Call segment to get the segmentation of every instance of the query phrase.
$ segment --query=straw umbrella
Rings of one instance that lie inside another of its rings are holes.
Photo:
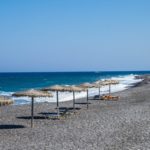
[[[110,80],[109,88],[109,92],[111,95],[111,85],[114,85],[119,84],[119,81],[115,80]]]
[[[13,100],[8,97],[4,96],[0,96],[0,106],[4,106],[13,104]],[[1,109],[0,111],[1,113]],[[1,120],[1,119],[0,118],[0,120]]]
[[[109,96],[111,93],[111,85],[114,85],[119,84],[119,81],[115,80],[106,80],[102,81],[103,86],[104,85],[108,85],[109,87]]]
[[[51,86],[41,89],[43,91],[56,91],[57,107],[57,115],[59,118],[59,92],[63,92],[64,90],[64,86],[56,85],[52,86]]]
[[[23,91],[14,93],[13,95],[12,93],[12,96],[17,97],[31,97],[31,129],[33,126],[34,112],[34,98],[41,97],[52,97],[52,94],[47,92],[40,91],[32,89],[31,90]]]
[[[64,91],[73,92],[73,109],[75,112],[75,92],[80,92],[85,91],[85,89],[75,86],[64,86]]]
[[[75,109],[75,92],[80,92],[84,90],[85,89],[78,88],[80,87],[70,86],[66,86],[54,85],[56,86],[52,86],[45,88],[41,89],[44,91],[56,91],[57,103],[57,112],[59,117],[59,101],[58,92],[66,92],[64,91],[69,92],[73,92],[73,109]]]
[[[86,83],[80,84],[79,87],[84,88],[87,92],[87,110],[89,106],[88,107],[88,103],[89,97],[88,99],[89,95],[88,97],[89,93],[89,88],[95,87],[94,86],[94,84],[91,84],[87,82]]]
[[[101,80],[94,82],[95,87],[99,89],[99,98],[101,94],[101,87],[105,85]]]
[[[10,105],[13,104],[13,100],[6,96],[0,96],[0,106]]]

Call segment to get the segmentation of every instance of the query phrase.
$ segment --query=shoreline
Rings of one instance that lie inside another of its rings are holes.
[[[150,131],[149,127],[150,123],[150,111],[149,107],[150,103],[149,97],[150,89],[149,78],[147,78],[138,85],[132,87],[123,91],[114,93],[113,95],[117,95],[121,98],[117,101],[90,100],[89,108],[87,111],[85,103],[86,99],[79,99],[76,101],[79,105],[75,105],[78,107],[77,113],[69,115],[65,118],[58,120],[46,118],[44,113],[49,113],[47,114],[54,115],[51,113],[57,112],[55,103],[35,103],[35,126],[32,130],[30,127],[30,105],[15,105],[11,106],[1,107],[0,134],[0,149],[10,149],[14,150],[19,149],[38,149],[45,150],[54,149],[58,150],[59,149],[66,150],[71,149],[75,150],[77,149],[82,150],[87,149],[100,150],[106,149],[110,150],[123,149],[139,149],[142,147],[149,149],[150,142],[149,144],[150,139],[149,135]],[[72,107],[72,101],[68,101],[66,102],[60,102],[61,110],[65,107]]]
[[[122,90],[132,87],[130,86],[134,86],[131,84],[136,84],[134,83],[139,82],[141,81],[138,81],[142,79],[138,79],[134,78],[137,76],[133,75],[129,75],[125,76],[122,76],[112,77],[108,79],[117,80],[121,82],[117,85],[112,85],[111,87],[112,93],[120,91],[124,91]],[[68,92],[61,92],[59,95],[59,101],[62,102],[68,101],[72,101],[72,93]],[[47,102],[45,101],[52,103],[56,103],[56,96],[55,92],[51,92],[53,95],[54,96],[49,99],[50,98],[36,98],[35,103],[36,103]],[[30,104],[30,99],[26,97],[19,98],[15,98],[13,97],[15,103],[13,104],[15,105],[19,105]],[[89,96],[93,96],[98,94],[98,88],[91,88],[89,91]],[[87,97],[86,96],[86,92],[78,92],[80,93],[76,93],[76,98],[78,99]],[[101,94],[104,95],[102,94],[107,94],[108,92],[108,88],[107,86],[103,86],[101,89]]]

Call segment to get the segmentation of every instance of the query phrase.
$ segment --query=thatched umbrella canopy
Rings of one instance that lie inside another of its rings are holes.
[[[13,100],[6,96],[0,96],[0,106],[10,105],[13,104]]]
[[[64,91],[73,92],[79,92],[86,91],[84,89],[76,86],[64,86]]]
[[[99,80],[93,83],[97,86],[100,86],[98,85],[103,86],[104,86],[108,84],[106,81]]]
[[[110,80],[112,79],[108,80],[101,81],[101,84],[106,85],[113,84],[111,85],[115,84],[119,84],[119,81],[115,80]]]
[[[50,97],[54,96],[50,93],[37,90],[31,89],[32,90],[23,91],[14,93],[13,95],[12,93],[12,96],[17,97],[31,97],[32,102],[31,103],[31,129],[33,126],[33,120],[34,116],[33,118],[34,114],[34,98],[39,97]]]
[[[56,85],[52,86],[51,86],[43,88],[42,91],[64,91],[64,86]]]
[[[41,97],[52,97],[52,94],[47,92],[37,90],[31,89],[32,90],[23,91],[14,93],[13,95],[12,93],[12,96],[19,97],[34,97],[32,98]]]
[[[119,84],[119,81],[117,80],[110,80],[110,82],[109,80],[110,84]]]
[[[86,89],[94,87],[95,85],[87,82],[86,83],[80,84],[79,87],[84,88],[88,88]]]
[[[56,91],[57,107],[57,115],[59,118],[59,92],[64,92],[64,86],[56,85],[52,86],[46,87],[40,90],[45,91]]]
[[[91,88],[95,87],[95,85],[87,82],[86,83],[80,84],[79,87],[84,88],[87,92],[87,110],[89,106],[88,104],[89,104],[88,100],[89,102],[89,88]]]

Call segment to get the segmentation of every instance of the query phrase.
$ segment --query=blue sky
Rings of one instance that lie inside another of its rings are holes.
[[[12,0],[0,0],[0,72],[33,71],[85,71],[126,70],[150,70],[149,60],[150,54],[150,0],[123,0],[125,1],[117,0]]]

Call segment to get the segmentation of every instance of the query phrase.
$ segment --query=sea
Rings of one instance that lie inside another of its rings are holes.
[[[82,83],[89,82],[91,83],[100,80],[110,79],[114,79],[119,81],[119,85],[114,85],[110,88],[112,92],[116,92],[124,90],[130,87],[136,83],[141,82],[141,79],[136,79],[135,76],[147,74],[150,74],[150,71],[98,71],[94,72],[51,72],[21,73],[0,73],[0,95],[9,96],[11,96],[14,92],[19,91],[31,89],[38,89],[49,86],[56,85],[78,85]],[[14,101],[14,105],[19,105],[28,104],[31,102],[30,98],[26,97],[22,97],[18,98],[12,97]],[[42,102],[46,102],[55,103],[56,101],[56,93],[52,91],[53,97],[51,98],[37,98],[36,97],[35,102],[39,103]],[[68,92],[60,92],[59,97],[60,101],[71,101],[72,99],[72,93]],[[97,88],[93,88],[89,90],[89,96],[93,96],[98,94],[98,90]],[[76,93],[76,98],[81,98],[86,96],[86,92],[79,92],[81,93]],[[108,86],[105,86],[101,88],[101,94],[105,94],[108,93]]]

